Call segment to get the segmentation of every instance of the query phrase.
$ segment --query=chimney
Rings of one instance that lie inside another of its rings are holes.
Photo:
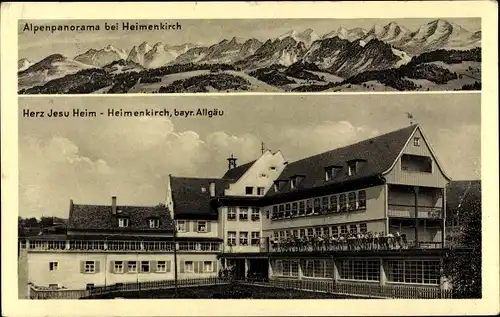
[[[230,158],[227,158],[228,162],[228,169],[231,169],[236,167],[236,162],[237,158],[234,157],[232,153]]]
[[[209,186],[210,197],[215,197],[216,188],[215,187],[215,182],[211,182],[210,181]]]
[[[116,196],[112,196],[112,213],[114,216],[117,212],[117,208],[116,203],[117,199]]]

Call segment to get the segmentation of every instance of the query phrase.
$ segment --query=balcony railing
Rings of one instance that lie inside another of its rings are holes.
[[[411,218],[415,218],[415,206],[402,205],[388,204],[388,216],[390,217]],[[425,219],[441,219],[443,216],[442,208],[418,206],[418,218]]]
[[[425,241],[419,241],[418,243],[412,240],[407,240],[406,235],[402,234],[377,235],[370,233],[365,234],[353,235],[330,236],[326,235],[322,236],[296,237],[290,237],[279,239],[270,239],[269,244],[263,243],[261,247],[261,252],[321,252],[344,251],[364,251],[387,250],[418,249],[441,248],[443,242]]]
[[[26,249],[30,251],[74,251],[97,252],[159,252],[174,252],[174,242],[156,241],[117,241],[95,240],[60,240],[56,241],[38,240],[22,240],[20,243],[20,249]],[[177,242],[177,249],[180,253],[184,251],[191,252],[219,252],[222,244],[218,242]]]
[[[233,283],[238,283],[256,286],[299,290],[332,294],[332,298],[336,296],[374,298],[434,299],[443,298],[452,298],[452,290],[443,290],[436,287],[405,285],[385,285],[365,283],[354,283],[330,280],[276,279],[269,280],[265,279],[252,279],[232,280],[228,278],[211,277],[200,279],[179,279],[176,286],[180,288],[185,287],[216,285],[223,285]],[[176,288],[174,280],[159,280],[157,281],[122,283],[97,287],[87,290],[42,290],[31,286],[30,295],[30,299],[60,299],[97,298],[105,296],[119,296],[127,292],[136,292],[156,290],[167,290]]]

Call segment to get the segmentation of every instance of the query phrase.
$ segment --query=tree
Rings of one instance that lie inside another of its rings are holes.
[[[453,248],[445,255],[444,264],[444,273],[450,280],[452,284],[454,298],[481,298],[481,290],[482,286],[481,273],[482,273],[481,264],[482,259],[481,252],[481,189],[467,191],[462,198],[457,211],[460,224],[460,232],[457,237],[459,248]]]

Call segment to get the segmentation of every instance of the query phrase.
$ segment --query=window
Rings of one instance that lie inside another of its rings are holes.
[[[270,169],[271,170],[276,170],[276,167],[275,166],[271,166]]]
[[[273,220],[278,218],[278,206],[273,206],[271,218]]]
[[[123,269],[124,269],[123,265],[123,261],[115,261],[114,264],[114,272],[117,273],[123,273]]]
[[[260,232],[252,232],[251,241],[251,245],[254,246],[259,246],[260,244]]]
[[[362,233],[366,233],[367,231],[367,225],[366,223],[362,223],[358,226],[360,227],[360,232]]]
[[[52,271],[56,271],[58,268],[58,262],[49,262],[49,270]]]
[[[330,234],[330,232],[329,227],[322,227],[322,235],[327,236],[331,235]]]
[[[197,232],[207,232],[207,222],[205,221],[198,221],[197,224]]]
[[[290,185],[291,189],[297,188],[296,187],[296,180],[297,182],[296,178],[294,178],[290,180]]]
[[[240,232],[240,239],[239,241],[240,245],[248,245],[248,232]]]
[[[339,173],[341,169],[341,167],[327,167],[325,170],[325,181],[329,181],[335,178]]]
[[[295,217],[296,215],[297,217],[298,212],[297,207],[298,209],[298,204],[299,203],[295,202],[291,204],[291,216]]]
[[[285,218],[289,218],[291,214],[291,204],[289,203],[288,202],[285,206]]]
[[[236,213],[237,215],[236,207],[228,207],[228,220],[233,221],[237,220],[236,219]]]
[[[203,269],[202,267],[203,273],[209,273],[213,272],[213,262],[211,261],[204,261],[203,264]]]
[[[233,246],[236,245],[237,241],[236,243],[236,232],[232,231],[230,232],[228,232],[228,240],[227,242],[229,246]]]
[[[136,261],[129,261],[128,264],[128,272],[137,272],[137,265]]]
[[[275,192],[279,192],[279,186],[277,182],[275,182],[274,185],[274,190]]]
[[[323,197],[321,201],[321,210],[324,214],[325,213],[328,211],[329,207],[329,198],[327,197]]]
[[[440,278],[440,268],[439,261],[431,260],[389,260],[387,263],[388,270],[387,271],[388,281],[393,282],[407,283],[424,284],[439,284]]]
[[[307,206],[306,211],[307,215],[309,215],[313,213],[313,201],[312,199],[308,199],[307,202]]]
[[[184,265],[185,272],[190,273],[194,273],[194,262],[192,261],[186,261],[185,260]]]
[[[349,228],[349,232],[353,234],[356,233],[357,233],[357,225],[350,225]]]
[[[304,229],[300,229],[299,232],[301,238],[306,236],[306,230]]]
[[[358,209],[357,208],[356,203],[356,193],[354,192],[350,192],[348,195],[348,209],[349,211]]]
[[[248,187],[248,185],[245,189],[246,196],[247,195],[253,195],[253,187]]]
[[[401,158],[401,170],[409,172],[413,172],[432,173],[432,160],[430,157],[413,155],[403,154]]]
[[[152,228],[159,228],[160,224],[160,220],[158,219],[149,219],[149,227]]]
[[[90,284],[86,284],[86,290],[91,290],[96,286],[92,283],[88,283]]]
[[[292,234],[294,237],[298,237],[298,231],[299,230],[295,229],[293,231],[292,229]]]
[[[420,145],[420,137],[414,137],[414,146],[415,146],[419,147]]]
[[[205,187],[201,187],[201,192],[205,193],[206,192],[206,188]]]
[[[197,243],[195,242],[179,242],[179,250],[182,251],[196,251],[197,249]]]
[[[59,288],[59,284],[50,284],[48,285],[50,289],[58,289]]]
[[[95,273],[96,270],[95,261],[85,261],[85,265],[84,270],[85,273]]]
[[[374,260],[341,260],[339,267],[340,279],[356,280],[375,281],[379,281],[380,277],[380,261]]]
[[[248,207],[240,207],[239,210],[239,220],[246,221],[248,220]]]
[[[263,187],[258,187],[257,190],[257,195],[260,195],[261,196],[265,194],[265,188]]]
[[[344,194],[340,194],[339,197],[339,211],[341,212],[345,212],[347,208],[346,207],[346,195]]]
[[[315,235],[314,234],[313,228],[307,228],[307,236],[311,237]]]
[[[320,236],[322,235],[322,229],[320,227],[316,227],[315,229],[314,227],[314,233],[315,231],[314,235],[319,237]]]
[[[327,278],[333,276],[333,263],[329,260],[304,260],[303,263],[303,272],[304,276],[308,277]]]
[[[298,261],[290,260],[276,260],[272,262],[273,275],[278,276],[288,276],[297,277],[299,272],[299,263]]]
[[[332,226],[331,229],[332,235],[336,237],[337,236],[339,235],[338,227],[336,226]]]
[[[166,261],[158,261],[157,264],[157,272],[166,272],[167,268],[166,265]]]
[[[347,234],[347,227],[346,225],[342,225],[340,228],[340,233],[343,234]]]
[[[305,215],[305,201],[300,201],[299,204],[299,216],[301,216]]]
[[[129,219],[127,218],[119,218],[118,221],[118,226],[121,227],[128,227],[129,225]]]
[[[284,207],[285,209],[284,205],[279,205],[279,209],[278,218],[284,218]]]
[[[355,175],[357,171],[356,170],[356,162],[349,162],[348,165],[348,175],[351,176]]]
[[[181,220],[177,220],[177,231],[180,232],[185,232],[186,230],[186,222]]]
[[[335,195],[331,196],[330,197],[330,206],[329,210],[334,213],[338,211],[337,200],[337,196],[333,196]]]
[[[317,214],[320,212],[320,200],[319,198],[315,198],[314,201],[314,213]]]
[[[254,221],[260,221],[260,209],[256,207],[253,207],[252,209],[252,213],[251,220]]]
[[[149,261],[141,261],[141,272],[145,273],[149,273],[150,271],[150,265]]]
[[[366,207],[366,192],[363,190],[358,192],[358,208],[361,209],[365,209]]]

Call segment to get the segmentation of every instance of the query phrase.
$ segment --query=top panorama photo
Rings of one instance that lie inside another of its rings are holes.
[[[18,94],[124,94],[128,93],[297,92],[437,91],[481,90],[481,18],[449,18],[443,19],[413,18],[409,19],[306,19],[156,20],[19,20]]]

